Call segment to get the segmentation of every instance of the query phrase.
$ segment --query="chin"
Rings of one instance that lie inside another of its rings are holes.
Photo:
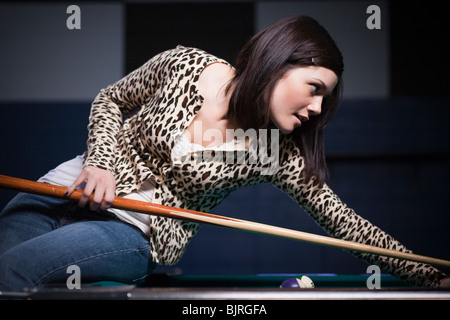
[[[281,124],[277,122],[272,120],[272,123],[274,127],[278,129],[281,133],[286,135],[292,133],[294,131],[295,127],[296,126],[291,127],[279,125]]]
[[[282,134],[287,135],[293,132],[294,131],[293,127],[292,129],[281,128],[278,128]]]

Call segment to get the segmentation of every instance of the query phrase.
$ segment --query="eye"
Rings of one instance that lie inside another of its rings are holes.
[[[315,84],[310,84],[310,85],[312,89],[312,95],[314,95],[318,94],[320,88],[319,85]]]

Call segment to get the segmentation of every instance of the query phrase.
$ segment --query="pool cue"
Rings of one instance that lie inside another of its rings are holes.
[[[302,242],[313,243],[320,245],[339,248],[346,250],[368,253],[435,265],[450,267],[450,261],[436,258],[388,249],[309,233],[254,222],[227,217],[195,211],[161,205],[118,197],[115,197],[112,206],[114,208],[132,211],[147,214],[219,226],[246,231],[302,241]],[[0,187],[5,188],[12,189],[23,192],[78,201],[82,195],[83,190],[76,190],[69,196],[65,196],[66,187],[59,186],[12,177],[0,175]],[[90,198],[92,201],[93,194]]]

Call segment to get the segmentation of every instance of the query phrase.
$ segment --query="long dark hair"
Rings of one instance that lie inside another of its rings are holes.
[[[269,117],[269,107],[272,93],[279,79],[289,70],[296,67],[319,66],[332,70],[338,76],[338,82],[331,95],[323,99],[321,116],[313,117],[291,133],[297,144],[305,161],[303,173],[308,179],[313,178],[316,184],[322,185],[326,178],[326,168],[323,138],[323,129],[335,113],[341,100],[342,87],[343,59],[342,55],[329,33],[313,18],[306,16],[295,16],[280,20],[254,36],[241,50],[235,62],[235,76],[228,85],[227,91],[234,87],[229,104],[228,117],[236,122],[245,130],[252,128],[256,129],[270,128],[272,124]]]

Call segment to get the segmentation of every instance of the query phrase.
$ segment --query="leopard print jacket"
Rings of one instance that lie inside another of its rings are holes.
[[[279,136],[279,166],[275,174],[262,174],[263,164],[245,161],[204,161],[205,157],[193,153],[191,161],[173,161],[171,154],[176,138],[192,122],[204,99],[197,90],[197,82],[203,69],[210,64],[227,62],[198,49],[179,47],[160,53],[119,81],[101,90],[92,105],[89,126],[88,148],[85,154],[84,166],[94,166],[108,170],[115,175],[117,186],[117,195],[121,196],[137,191],[145,181],[152,179],[155,184],[153,203],[205,212],[209,212],[218,205],[231,193],[241,187],[261,183],[270,183],[287,193],[323,228],[333,237],[403,251],[408,251],[403,245],[355,213],[338,198],[327,185],[319,188],[302,179],[303,157],[290,136]],[[190,241],[199,229],[199,223],[152,216],[150,226],[150,239],[153,261],[163,265],[171,265],[178,262]],[[444,274],[429,265],[362,253],[353,253],[371,264],[377,264],[385,271],[407,281],[423,286],[436,286]]]

